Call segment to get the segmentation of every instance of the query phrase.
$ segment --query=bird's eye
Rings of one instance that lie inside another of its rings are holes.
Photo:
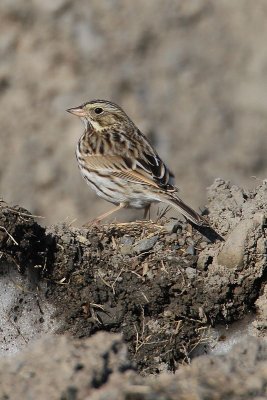
[[[94,110],[96,114],[101,114],[103,111],[103,109],[99,107],[96,107],[98,108],[94,108],[96,109]]]

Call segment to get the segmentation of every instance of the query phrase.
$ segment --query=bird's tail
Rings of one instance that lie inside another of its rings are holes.
[[[175,208],[187,219],[199,226],[209,226],[208,222],[199,214],[181,200],[176,193],[177,192],[169,193],[164,192],[164,199],[160,200],[167,204]]]

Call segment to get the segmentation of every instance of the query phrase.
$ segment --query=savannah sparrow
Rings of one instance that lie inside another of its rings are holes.
[[[100,197],[116,205],[115,208],[96,219],[100,220],[122,208],[144,208],[146,213],[152,203],[162,202],[175,208],[196,225],[207,225],[206,221],[195,211],[183,202],[178,196],[178,190],[174,185],[174,176],[149,142],[122,109],[114,103],[103,100],[92,100],[78,107],[68,109],[67,111],[81,118],[85,126],[85,130],[78,143],[76,151],[76,155],[80,170],[87,183],[93,188]]]

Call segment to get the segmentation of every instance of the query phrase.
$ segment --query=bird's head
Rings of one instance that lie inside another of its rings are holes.
[[[112,127],[118,126],[124,124],[132,124],[131,120],[119,106],[114,103],[108,101],[102,100],[93,100],[83,104],[80,106],[68,109],[68,112],[81,118],[84,123],[86,127],[91,126],[94,130],[99,131]]]

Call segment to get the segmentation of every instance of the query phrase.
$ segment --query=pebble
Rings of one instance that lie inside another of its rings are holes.
[[[156,235],[149,238],[138,241],[133,247],[134,251],[138,254],[142,253],[143,252],[148,251],[152,249],[156,243],[158,239],[158,235]]]
[[[129,244],[125,244],[122,246],[121,247],[120,251],[122,255],[129,255],[133,253],[133,246]]]
[[[194,245],[195,243],[195,242],[192,238],[188,237],[190,238],[187,238],[187,243],[190,245]]]
[[[249,237],[253,237],[252,234],[253,230],[259,227],[260,223],[255,219],[245,219],[240,222],[231,232],[228,236],[224,244],[217,257],[218,264],[224,266],[228,268],[239,268],[243,266],[243,262],[245,254],[246,247],[246,243]]]
[[[163,226],[165,227],[165,228],[168,233],[176,233],[179,227],[181,227],[181,223],[177,220],[171,220]]]
[[[164,317],[169,318],[171,318],[173,316],[173,312],[170,310],[165,310],[163,314],[164,314]]]
[[[186,250],[186,254],[193,255],[195,255],[195,250],[194,245],[189,245]]]
[[[81,235],[77,235],[77,238],[78,242],[83,243],[81,244],[86,244],[90,245],[91,244],[89,240],[85,237]]]
[[[196,274],[196,270],[195,269],[191,267],[187,267],[185,270],[185,272],[188,278],[191,279],[195,278]]]
[[[132,245],[134,242],[134,238],[132,236],[128,235],[124,235],[120,240],[121,244],[126,245]]]
[[[177,240],[177,235],[174,233],[171,234],[167,236],[166,235],[165,242],[167,243],[171,243]]]
[[[178,240],[178,243],[180,246],[184,246],[186,242],[184,238],[182,238]]]

